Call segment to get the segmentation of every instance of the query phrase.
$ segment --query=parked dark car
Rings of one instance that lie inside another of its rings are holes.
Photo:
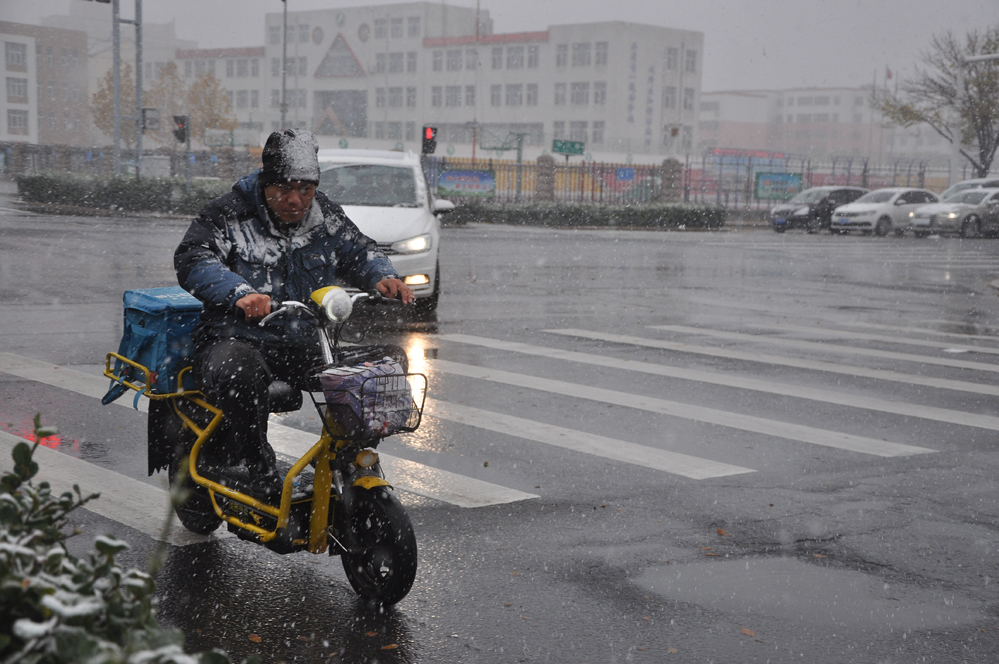
[[[789,228],[804,228],[810,233],[830,227],[832,212],[836,207],[850,203],[870,190],[858,187],[822,186],[803,190],[786,203],[782,203],[774,207],[771,212],[771,218],[774,230],[780,234]]]

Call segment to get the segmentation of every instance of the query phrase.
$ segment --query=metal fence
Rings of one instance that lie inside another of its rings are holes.
[[[707,155],[690,156],[672,173],[666,164],[648,165],[605,163],[563,163],[557,160],[554,165],[554,182],[548,195],[539,195],[539,174],[545,171],[537,162],[518,163],[502,160],[476,160],[431,157],[425,161],[428,182],[436,183],[441,175],[457,171],[474,171],[492,173],[495,189],[488,199],[500,203],[527,202],[541,199],[601,204],[636,204],[665,201],[680,201],[715,204],[734,210],[765,210],[776,202],[757,190],[757,176],[779,174],[796,176],[800,188],[828,185],[854,186],[872,189],[893,186],[921,187],[940,192],[952,184],[950,163],[902,159],[883,164],[875,164],[866,159],[855,157],[834,158],[822,161],[797,158],[763,158]],[[957,172],[956,181],[974,177],[974,173],[964,164]]]

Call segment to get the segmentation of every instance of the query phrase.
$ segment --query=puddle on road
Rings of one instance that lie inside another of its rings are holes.
[[[928,629],[966,624],[985,618],[979,603],[952,593],[891,584],[872,576],[856,571],[826,568],[789,558],[759,558],[676,565],[646,570],[633,581],[642,588],[670,599],[697,604],[710,609],[746,616],[765,616],[791,621],[867,631],[885,629]]]

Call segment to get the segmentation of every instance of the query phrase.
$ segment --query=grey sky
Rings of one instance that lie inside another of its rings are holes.
[[[869,85],[876,69],[881,83],[887,66],[897,73],[910,68],[933,34],[947,29],[961,34],[975,27],[999,26],[999,0],[700,0],[696,2],[664,2],[660,0],[545,0],[482,0],[482,7],[490,11],[496,32],[539,31],[552,24],[620,20],[697,30],[705,34],[703,90],[710,90],[810,86]],[[198,41],[201,47],[226,47],[264,44],[263,17],[267,12],[281,12],[280,0],[144,0],[144,18],[150,22],[175,22],[178,36]],[[69,3],[86,0],[0,0],[0,19],[33,23],[42,15],[67,13]],[[354,0],[289,0],[289,10],[354,6],[365,3]],[[123,15],[131,16],[133,1],[122,0]],[[449,4],[474,7],[474,0],[450,0]]]

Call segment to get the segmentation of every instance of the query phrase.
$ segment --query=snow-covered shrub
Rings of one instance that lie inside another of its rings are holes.
[[[555,227],[611,227],[665,229],[719,228],[725,225],[726,210],[720,206],[688,203],[662,203],[623,205],[599,205],[568,202],[536,202],[516,204],[485,203],[474,199],[458,206],[455,210],[444,217],[444,222],[452,225],[473,222]]]
[[[153,601],[155,585],[151,576],[134,569],[124,570],[115,563],[115,556],[129,545],[110,536],[97,537],[94,551],[81,559],[69,554],[64,544],[69,513],[99,496],[82,496],[78,486],[56,497],[47,482],[32,483],[39,467],[32,457],[38,444],[17,443],[12,453],[14,468],[0,475],[0,661],[36,664],[227,664],[231,660],[221,651],[189,655],[182,650],[184,637],[181,632],[160,629],[155,619]],[[52,433],[41,428],[39,417],[35,418],[36,440]]]

